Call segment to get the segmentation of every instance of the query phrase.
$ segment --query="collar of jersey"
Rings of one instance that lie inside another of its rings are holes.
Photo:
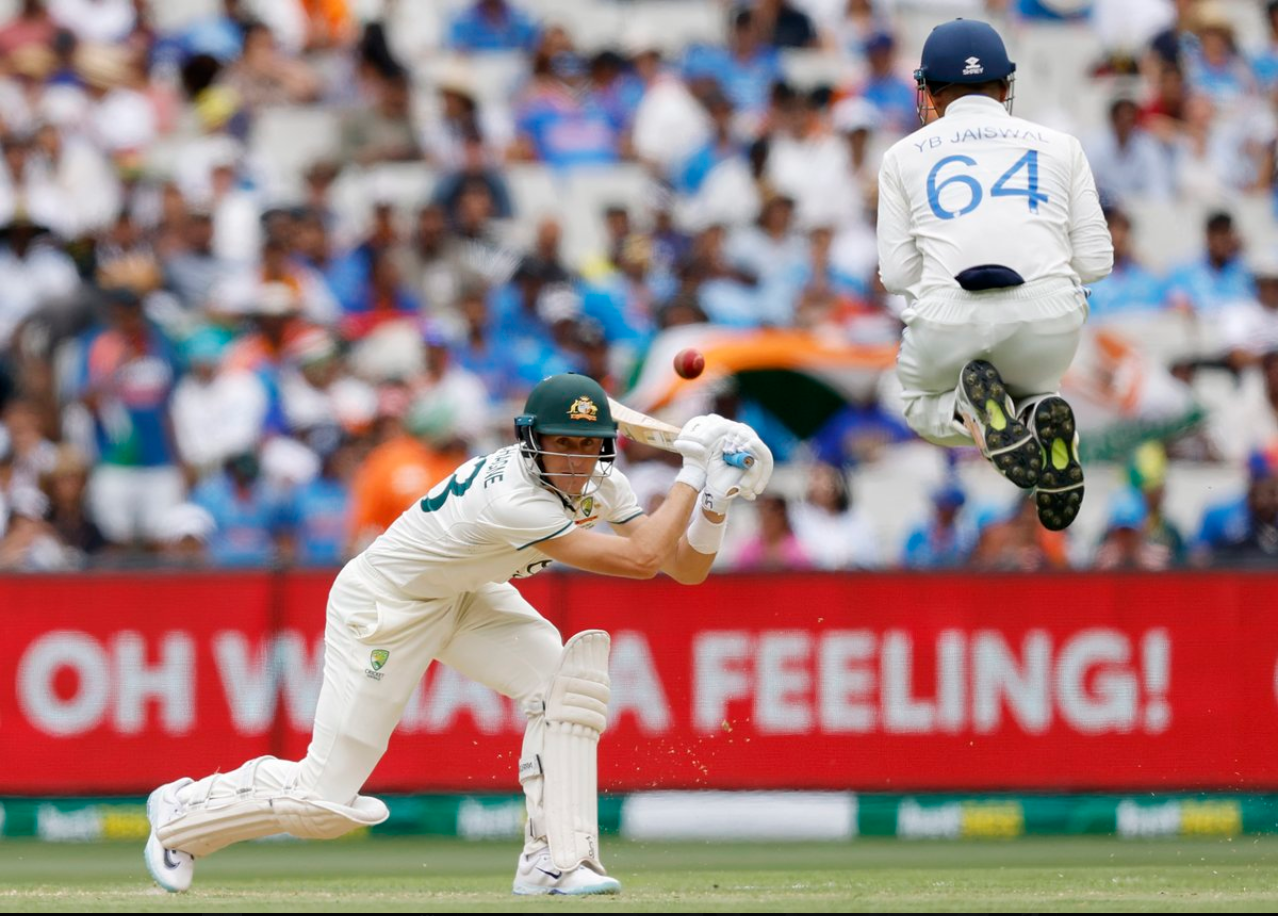
[[[977,95],[971,95],[959,98],[949,104],[946,108],[946,118],[953,114],[966,114],[970,113],[993,114],[1005,117],[1010,117],[1003,103],[987,96]]]

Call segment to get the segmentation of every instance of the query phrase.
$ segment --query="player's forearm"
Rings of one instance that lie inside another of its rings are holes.
[[[654,558],[657,569],[666,570],[672,562],[697,502],[698,492],[685,483],[676,483],[665,500],[630,540],[630,548],[639,555]]]
[[[708,576],[718,552],[717,546],[708,552],[696,549],[689,541],[687,531],[680,538],[671,560],[662,571],[683,585],[695,585],[705,581]],[[696,518],[698,514],[703,515],[702,522],[714,526],[720,526],[726,523],[726,514],[709,513],[702,509],[695,509],[692,524],[697,524]]]

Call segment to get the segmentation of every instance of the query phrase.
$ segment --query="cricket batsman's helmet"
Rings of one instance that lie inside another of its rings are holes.
[[[604,441],[598,460],[601,469],[591,475],[600,478],[609,475],[616,453],[617,426],[611,414],[607,394],[597,382],[587,376],[570,373],[549,376],[537,384],[529,394],[522,414],[515,418],[515,430],[523,458],[542,480],[543,484],[558,492],[545,478],[541,457],[544,452],[539,437],[543,435],[599,438]],[[578,496],[585,495],[597,488],[598,479],[594,485]]]
[[[1007,82],[1009,89],[1004,104],[1010,114],[1013,100],[1016,64],[1009,60],[1006,48],[997,31],[985,22],[960,18],[935,27],[926,40],[922,51],[920,65],[914,72],[917,90],[917,109],[922,123],[927,124],[933,112],[929,92],[954,84],[979,84],[1002,80]]]
[[[1016,64],[1009,60],[1004,42],[995,29],[988,24],[977,20],[957,19],[935,27],[926,40],[922,51],[920,67],[914,73],[918,84],[973,84],[1009,79],[1016,70]]]

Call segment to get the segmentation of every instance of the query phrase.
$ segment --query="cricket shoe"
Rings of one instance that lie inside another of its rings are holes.
[[[1029,406],[1025,419],[1041,449],[1043,468],[1034,498],[1040,523],[1048,530],[1057,531],[1067,528],[1078,515],[1084,497],[1084,475],[1078,452],[1078,436],[1073,411],[1065,400],[1057,396],[1050,396]]]
[[[189,778],[185,778],[160,786],[149,795],[147,803],[147,813],[150,824],[150,833],[144,852],[144,858],[149,872],[156,883],[165,890],[172,893],[184,892],[191,886],[194,870],[194,857],[188,853],[167,849],[161,844],[156,832],[158,827],[169,822],[180,813],[181,807],[177,797],[178,790],[194,781]]]
[[[561,869],[554,864],[548,847],[544,846],[521,855],[513,886],[513,893],[517,895],[614,895],[620,893],[621,887],[617,880],[597,870],[589,863],[584,863],[572,869]]]
[[[997,369],[986,360],[972,360],[963,367],[957,389],[956,408],[965,426],[982,453],[1004,477],[1022,489],[1030,489],[1038,485],[1043,463],[1041,449],[1027,426],[1017,418],[1013,402]]]

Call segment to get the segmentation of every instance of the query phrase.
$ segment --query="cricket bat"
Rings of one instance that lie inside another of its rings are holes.
[[[609,398],[609,406],[614,420],[625,437],[666,451],[675,451],[674,442],[678,437],[680,432],[679,428],[646,415]],[[754,465],[755,458],[746,452],[737,452],[724,454],[724,461],[735,467],[747,469]]]

